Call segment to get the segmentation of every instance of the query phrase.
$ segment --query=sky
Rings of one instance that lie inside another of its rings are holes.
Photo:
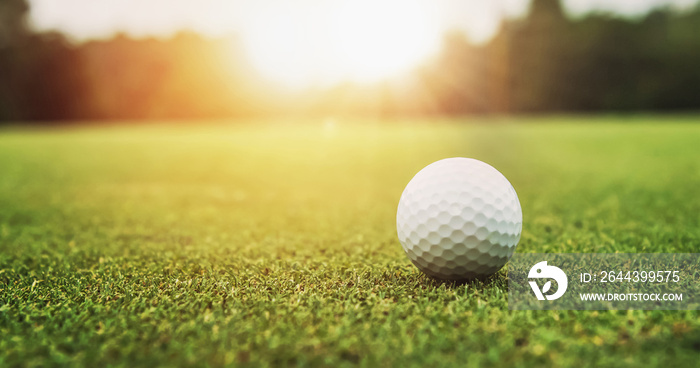
[[[180,30],[187,29],[211,36],[222,36],[247,33],[257,28],[274,26],[275,17],[271,13],[283,18],[290,10],[299,14],[314,13],[320,6],[327,7],[329,3],[346,3],[351,0],[124,0],[28,0],[31,6],[30,21],[36,30],[59,30],[76,41],[111,37],[115,32],[123,32],[135,36],[167,36]],[[488,40],[497,30],[503,16],[519,16],[527,11],[529,0],[414,0],[421,3],[426,10],[424,16],[441,31],[454,30],[463,31],[472,41],[481,42]],[[595,10],[607,11],[629,16],[643,14],[653,8],[663,6],[682,8],[693,6],[699,0],[563,0],[566,10],[577,16]],[[402,7],[395,1],[397,15]],[[357,18],[359,28],[362,20]]]

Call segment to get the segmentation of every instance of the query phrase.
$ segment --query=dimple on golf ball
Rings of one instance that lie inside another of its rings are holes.
[[[412,263],[429,276],[440,279],[460,280],[484,277],[493,274],[503,267],[513,253],[520,238],[522,226],[522,210],[516,193],[512,185],[498,170],[479,160],[467,158],[449,158],[432,163],[416,174],[403,191],[397,209],[397,231],[399,240]]]

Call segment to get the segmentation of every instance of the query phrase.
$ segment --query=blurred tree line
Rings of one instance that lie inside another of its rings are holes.
[[[0,121],[23,121],[101,119],[158,119],[215,117],[288,112],[412,114],[526,113],[559,112],[697,110],[700,106],[700,8],[680,13],[667,9],[657,10],[639,19],[625,19],[602,13],[575,19],[568,18],[558,0],[533,0],[527,17],[505,21],[498,35],[484,45],[474,45],[461,33],[446,34],[442,53],[418,70],[408,81],[380,83],[370,87],[348,83],[329,88],[308,90],[302,93],[283,93],[264,83],[246,61],[240,48],[229,40],[214,40],[184,32],[166,40],[149,39],[135,40],[122,35],[106,40],[73,45],[59,33],[34,33],[26,24],[28,6],[24,0],[1,0],[0,5]]]
[[[700,108],[700,8],[681,13],[666,9],[655,10],[641,19],[623,19],[610,14],[596,13],[574,20],[567,17],[558,0],[533,0],[527,18],[506,21],[495,38],[485,45],[474,47],[460,34],[450,35],[441,59],[434,65],[435,71],[428,79],[436,81],[437,100],[446,102],[446,111],[499,112],[528,113],[541,112],[638,111],[696,110]],[[444,81],[449,79],[451,74],[453,83],[451,88],[445,88]]]

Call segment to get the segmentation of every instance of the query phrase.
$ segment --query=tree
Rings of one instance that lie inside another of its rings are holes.
[[[25,18],[29,8],[27,4],[24,0],[5,0],[0,3],[0,114],[0,121],[7,120],[19,117],[20,113],[16,99],[16,92],[13,87],[16,85],[16,73],[21,67],[21,57],[16,53],[17,49],[28,36],[28,32],[25,25]]]

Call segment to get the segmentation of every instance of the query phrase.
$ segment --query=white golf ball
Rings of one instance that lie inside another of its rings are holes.
[[[467,158],[448,158],[430,164],[415,175],[405,188],[399,202],[397,214],[397,227],[398,237],[409,259],[421,270],[428,275],[440,279],[459,280],[483,277],[493,274],[503,267],[513,253],[520,238],[522,226],[522,211],[516,192],[508,180],[492,166],[478,160]]]

